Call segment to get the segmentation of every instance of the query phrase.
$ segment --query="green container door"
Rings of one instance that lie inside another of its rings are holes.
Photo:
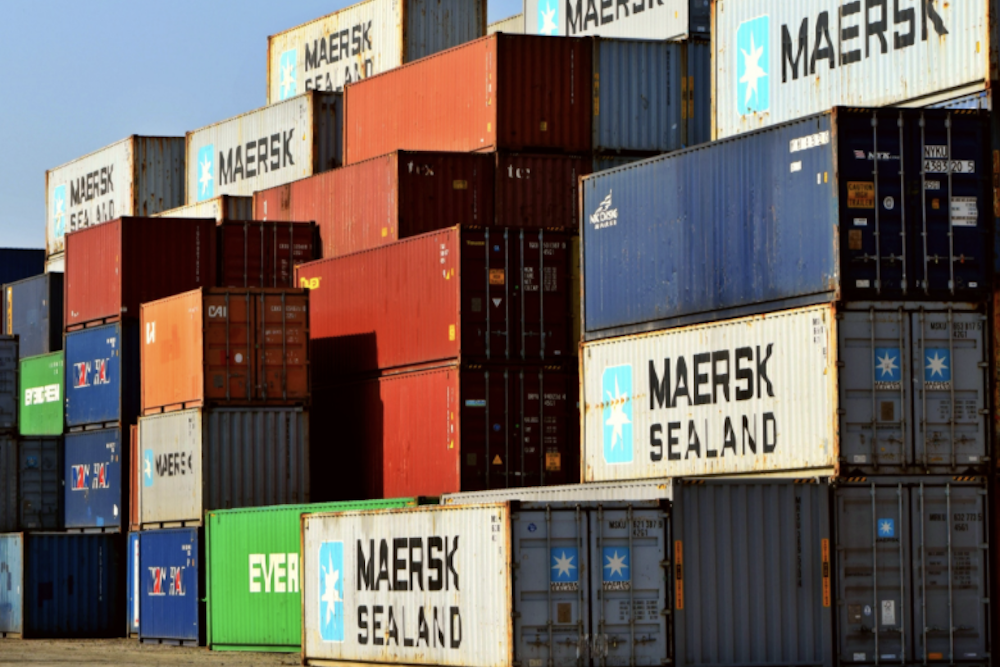
[[[207,643],[212,650],[244,650],[298,652],[301,648],[300,535],[301,514],[311,513],[400,508],[419,504],[415,498],[365,501],[293,505],[208,512],[206,527],[207,591]]]
[[[19,429],[22,436],[54,436],[63,435],[64,429],[64,352],[60,352],[25,358],[20,361],[19,416]]]

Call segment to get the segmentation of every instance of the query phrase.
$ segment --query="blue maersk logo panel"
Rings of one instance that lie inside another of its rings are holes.
[[[602,547],[602,581],[604,590],[630,590],[631,575],[630,548],[626,547]]]
[[[558,35],[559,13],[559,4],[563,0],[540,0],[538,6],[538,18],[537,16],[538,33],[542,35]]]
[[[633,441],[632,368],[630,364],[605,368],[602,376],[603,426],[603,448],[605,461],[610,464],[632,463],[633,459]]]
[[[279,60],[279,100],[283,100],[296,95],[297,88],[296,81],[297,72],[296,68],[297,60],[297,49],[291,49],[282,53]]]
[[[550,589],[554,591],[576,591],[579,587],[579,556],[577,547],[559,547],[550,549]]]
[[[319,577],[320,594],[319,599],[319,621],[321,638],[325,642],[343,642],[345,637],[344,608],[344,574],[343,541],[328,541],[320,544],[318,563],[320,568]]]
[[[55,238],[61,238],[65,236],[66,204],[66,185],[61,185],[54,188],[53,199],[53,212],[54,232]]]
[[[208,144],[199,149],[198,154],[198,201],[214,198],[214,174],[215,170],[214,157],[214,144]]]
[[[875,352],[875,365],[874,372],[875,390],[899,390],[901,381],[901,353],[899,347],[876,347]]]
[[[765,15],[742,23],[737,30],[736,46],[737,96],[737,112],[740,116],[768,111],[770,107],[770,41],[769,17]]]
[[[154,479],[153,474],[154,457],[152,449],[147,449],[144,451],[143,470],[144,487],[152,487]]]
[[[896,536],[894,519],[890,518],[880,518],[878,521],[878,537],[883,538],[893,538]]]
[[[932,389],[946,389],[950,388],[952,377],[951,351],[946,348],[925,348],[923,352],[924,360],[923,364],[924,370],[925,387]]]

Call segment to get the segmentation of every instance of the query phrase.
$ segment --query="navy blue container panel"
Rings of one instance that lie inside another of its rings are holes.
[[[139,603],[140,599],[139,588],[141,581],[139,566],[139,553],[140,533],[134,532],[128,534],[127,551],[127,591],[126,595],[127,603],[127,630],[130,635],[139,635]]]
[[[128,467],[119,427],[65,434],[65,477],[66,483],[64,495],[65,525],[67,529],[82,529],[114,531],[121,531],[126,524],[128,491],[124,486],[124,472]]]
[[[0,248],[0,284],[11,283],[43,273],[45,268],[45,250]]]
[[[140,609],[139,640],[164,640],[182,642],[201,643],[201,616],[199,572],[201,566],[199,533],[197,527],[144,531],[139,542],[140,562]]]
[[[63,273],[48,273],[4,286],[2,299],[3,305],[2,329],[9,335],[20,335],[20,358],[31,357],[62,350],[63,322]]]
[[[141,395],[140,372],[139,322],[131,320],[68,333],[65,340],[66,398],[66,424],[71,428],[97,424],[121,423],[127,425],[136,423]]]

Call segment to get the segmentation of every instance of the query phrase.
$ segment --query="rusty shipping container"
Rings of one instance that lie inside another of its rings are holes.
[[[303,265],[296,269],[300,284],[310,287],[310,328],[317,385],[339,383],[345,376],[448,360],[487,361],[559,360],[575,356],[576,347],[571,338],[571,296],[569,287],[570,237],[565,233],[524,230],[463,230],[458,227],[407,239],[380,248]]]
[[[199,289],[141,305],[142,410],[145,415],[186,408],[214,405],[285,405],[306,403],[309,396],[308,292],[300,290]]]
[[[221,222],[218,228],[218,283],[220,287],[243,288],[287,288],[295,286],[294,266],[317,259],[319,246],[317,228],[313,222],[293,222],[255,221],[247,220]]]
[[[216,240],[215,221],[208,219],[174,219],[125,217],[97,227],[66,235],[65,309],[64,324],[69,329],[122,318],[138,319],[140,304],[192,289],[216,285],[215,256]]]
[[[397,150],[493,151],[498,150],[588,153],[591,148],[592,45],[588,39],[548,37],[497,33],[351,85],[345,91],[345,164],[352,164]]]
[[[188,204],[157,213],[151,217],[188,218],[213,218],[220,222],[228,220],[246,220],[253,219],[252,207],[253,198],[249,196],[237,196],[223,195],[218,197],[192,204]]]
[[[578,208],[579,177],[592,173],[593,162],[592,157],[557,155],[513,153],[503,151],[496,153],[495,192],[495,224],[501,227],[540,228],[575,232],[579,229]]]
[[[328,500],[359,498],[387,498],[415,495],[437,496],[441,494],[500,488],[579,483],[579,453],[578,371],[575,364],[552,366],[522,364],[497,366],[452,365],[392,374],[315,390],[315,402],[324,408],[313,412],[311,427],[317,442],[351,442],[351,447],[313,449],[312,468],[329,472],[330,484],[314,493],[330,493]]]

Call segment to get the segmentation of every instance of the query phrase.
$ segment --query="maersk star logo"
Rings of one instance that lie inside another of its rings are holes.
[[[539,3],[538,10],[538,33],[544,35],[558,35],[558,0],[545,0]]]
[[[628,547],[602,547],[603,573],[603,590],[630,590],[630,551]]]
[[[153,485],[153,452],[150,448],[144,451],[143,471],[144,487],[150,487]]]
[[[605,461],[610,464],[631,463],[633,459],[633,439],[632,368],[630,364],[605,368],[602,378],[602,391],[604,432],[603,447]]]
[[[297,50],[292,49],[287,51],[283,52],[279,60],[279,99],[283,100],[296,95],[296,72]]]
[[[888,518],[882,518],[878,520],[878,536],[882,538],[890,538],[895,537],[895,528],[894,519]]]
[[[199,149],[198,154],[198,201],[212,198],[214,195],[214,144],[209,144]]]
[[[899,348],[875,348],[875,381],[876,389],[898,389],[901,378],[900,353]]]
[[[925,383],[933,385],[938,385],[945,389],[951,381],[951,373],[950,350],[939,348],[926,348],[924,352]]]
[[[319,577],[320,594],[319,603],[319,620],[321,639],[326,642],[343,642],[345,635],[344,610],[344,588],[343,541],[330,541],[321,543],[318,559],[320,568]]]
[[[736,48],[737,96],[737,114],[744,115],[768,111],[770,107],[770,91],[768,67],[770,62],[769,41],[770,36],[769,17],[765,15],[742,23],[737,30]]]
[[[56,238],[62,238],[65,234],[66,204],[66,185],[61,185],[54,188],[53,199],[53,230]]]
[[[579,576],[577,563],[578,557],[578,552],[576,547],[570,548],[552,548],[550,553],[552,558],[551,577],[551,582],[578,582]]]

